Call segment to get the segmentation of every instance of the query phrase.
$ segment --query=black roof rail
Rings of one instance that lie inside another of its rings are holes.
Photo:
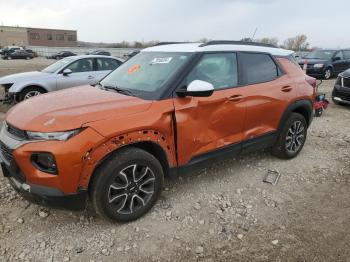
[[[272,44],[260,43],[256,42],[240,41],[222,40],[214,40],[200,45],[199,47],[201,47],[213,45],[242,45],[259,46],[268,47],[277,48],[276,46]]]
[[[158,43],[152,46],[170,45],[173,44],[178,44],[191,43],[189,42],[160,42]]]

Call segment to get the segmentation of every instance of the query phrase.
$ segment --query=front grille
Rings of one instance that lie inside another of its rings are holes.
[[[12,152],[12,150],[5,145],[5,144],[0,141],[0,151],[2,155],[5,159],[7,161],[10,163],[12,163],[14,160]]]
[[[14,136],[22,140],[28,139],[27,138],[26,132],[11,125],[7,124],[7,131]]]

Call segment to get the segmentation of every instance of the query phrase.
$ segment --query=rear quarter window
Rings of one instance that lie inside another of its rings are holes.
[[[280,75],[281,75],[281,71],[269,54],[247,53],[241,53],[240,55],[241,59],[241,63],[243,67],[243,73],[244,79],[246,84],[253,84],[266,82],[271,81],[275,79]]]

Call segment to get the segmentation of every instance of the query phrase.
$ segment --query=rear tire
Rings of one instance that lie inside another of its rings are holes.
[[[299,154],[303,147],[306,140],[307,134],[307,124],[305,118],[300,114],[292,112],[281,131],[275,144],[272,149],[272,154],[278,158],[287,159],[294,158]]]
[[[128,222],[139,218],[147,213],[154,205],[158,199],[162,191],[164,176],[162,167],[158,160],[151,154],[138,148],[131,147],[119,150],[112,157],[106,160],[97,170],[91,183],[90,190],[93,205],[97,213],[103,217],[116,222]]]

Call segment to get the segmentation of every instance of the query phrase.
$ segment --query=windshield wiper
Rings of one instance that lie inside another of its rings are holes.
[[[113,90],[119,93],[130,96],[137,96],[131,91],[126,89],[122,89],[116,86],[107,86],[99,84],[97,85],[99,85],[104,89],[109,90]]]

